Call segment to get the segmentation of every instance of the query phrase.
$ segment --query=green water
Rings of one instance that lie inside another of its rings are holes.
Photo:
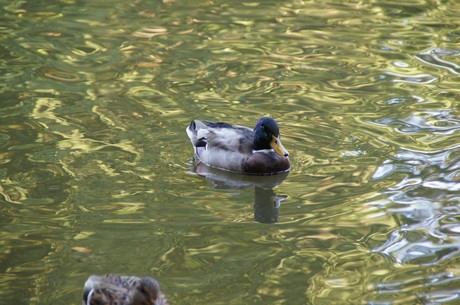
[[[460,108],[458,102],[460,91],[459,4],[454,1],[259,1],[114,1],[110,0],[2,1],[0,39],[0,304],[80,304],[83,284],[89,275],[110,273],[156,276],[171,304],[458,304],[460,279],[460,152]],[[212,171],[198,176],[192,162],[193,151],[184,129],[192,119],[209,119],[252,126],[264,115],[271,115],[280,123],[282,140],[291,157],[292,172],[278,181],[259,181]]]

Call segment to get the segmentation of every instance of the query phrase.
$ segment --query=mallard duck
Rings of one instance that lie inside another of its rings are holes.
[[[194,147],[196,157],[203,163],[209,166],[223,170],[253,175],[271,175],[289,171],[290,167],[290,163],[287,150],[281,144],[278,124],[273,118],[263,117],[258,122],[253,130],[244,126],[233,125],[221,122],[214,123],[214,122],[195,120],[191,122],[186,131]]]
[[[154,279],[149,277],[141,278],[133,276],[129,276],[109,275],[101,276],[91,275],[85,283],[83,294],[83,305],[169,305],[164,295],[160,290],[159,283]]]

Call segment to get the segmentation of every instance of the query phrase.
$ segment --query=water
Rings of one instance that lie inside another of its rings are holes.
[[[458,3],[442,1],[376,1],[372,2],[282,1],[244,2],[236,1],[3,1],[1,8],[0,102],[0,299],[2,304],[80,304],[83,283],[90,274],[118,273],[156,276],[172,304],[327,304],[455,304],[460,302],[459,239],[459,140],[460,116],[458,106],[460,61]],[[292,171],[286,176],[270,181],[220,173],[192,166],[192,149],[184,129],[192,119],[210,119],[251,126],[263,115],[271,115],[279,122],[284,146],[290,151]]]

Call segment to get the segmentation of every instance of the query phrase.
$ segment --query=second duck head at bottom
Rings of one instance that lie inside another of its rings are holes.
[[[83,300],[82,305],[169,305],[165,296],[160,290],[160,287],[158,283],[154,278],[148,277],[142,278],[134,276],[106,275],[103,276],[91,275],[85,283],[83,293]]]

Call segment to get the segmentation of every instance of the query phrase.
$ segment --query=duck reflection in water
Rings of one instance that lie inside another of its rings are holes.
[[[149,277],[141,278],[134,276],[129,276],[109,275],[101,276],[91,275],[85,283],[83,293],[83,300],[82,305],[168,305],[166,298],[160,290],[158,282],[153,278]]]
[[[278,212],[281,202],[286,199],[285,197],[276,195],[273,189],[276,186],[282,183],[288,175],[288,172],[270,176],[253,176],[234,173],[224,171],[207,166],[202,163],[195,164],[190,171],[210,180],[214,189],[235,190],[240,190],[254,187],[254,219],[259,222],[264,223],[276,223],[278,220]]]

